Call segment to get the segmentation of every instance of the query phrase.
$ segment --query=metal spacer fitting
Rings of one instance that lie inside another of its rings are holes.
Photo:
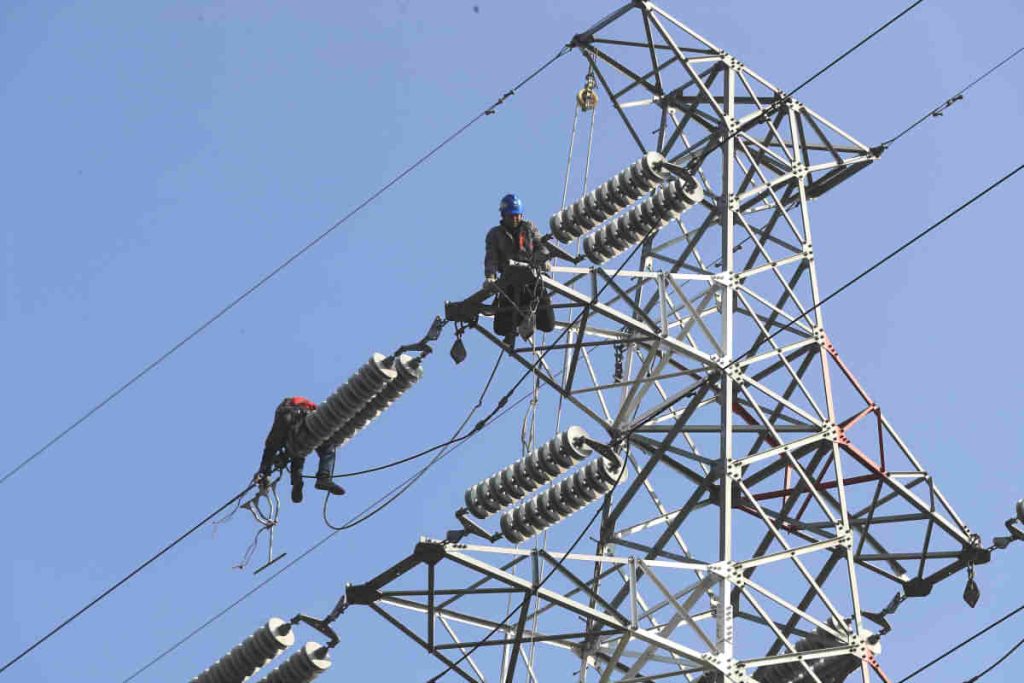
[[[803,247],[801,251],[803,258],[809,261],[813,261],[814,257],[813,246],[809,243],[803,245]]]
[[[801,161],[795,161],[792,166],[792,171],[795,177],[799,179],[803,179],[807,175],[808,171],[806,166]]]
[[[730,379],[735,383],[739,385],[745,385],[748,383],[744,373],[743,368],[736,364],[730,364],[723,368]]]
[[[731,271],[723,271],[712,276],[712,280],[719,285],[726,288],[739,286],[741,283],[741,279],[739,275]]]
[[[720,371],[725,369],[730,363],[731,359],[717,355],[718,354],[712,354],[709,358],[711,364],[712,364]]]
[[[730,461],[727,466],[726,474],[728,478],[737,482],[742,481],[744,467],[742,463],[737,461]]]
[[[722,58],[723,63],[729,68],[736,71],[743,71],[745,67],[743,63],[736,57],[724,52],[723,51]]]

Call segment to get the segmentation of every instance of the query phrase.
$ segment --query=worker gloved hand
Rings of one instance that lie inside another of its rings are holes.
[[[482,285],[482,289],[492,289],[495,285],[497,280],[496,276],[492,275],[487,275]]]

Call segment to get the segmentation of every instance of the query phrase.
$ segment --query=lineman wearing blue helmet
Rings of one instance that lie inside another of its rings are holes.
[[[525,338],[531,333],[534,325],[543,331],[552,331],[554,327],[554,318],[549,297],[536,275],[526,278],[525,282],[511,282],[511,278],[503,277],[513,262],[544,269],[548,268],[549,251],[535,225],[524,218],[521,200],[515,194],[506,194],[501,200],[499,207],[501,218],[500,224],[490,229],[486,235],[484,264],[485,286],[494,285],[498,293],[498,305],[494,323],[495,332],[511,343],[518,328]],[[525,320],[526,328],[522,326]]]

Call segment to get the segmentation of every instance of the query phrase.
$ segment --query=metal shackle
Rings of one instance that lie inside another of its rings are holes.
[[[652,190],[669,175],[663,166],[665,159],[659,152],[647,152],[644,156],[575,202],[552,215],[549,224],[552,234],[561,242],[568,243],[610,218]]]
[[[611,491],[616,482],[625,477],[626,471],[620,471],[622,464],[602,456],[577,469],[568,476],[522,504],[504,513],[500,520],[501,534],[509,541],[517,544],[538,534]]]
[[[521,499],[542,485],[556,478],[575,464],[583,460],[592,453],[592,449],[586,442],[588,435],[582,427],[573,426],[556,435],[524,457],[466,490],[464,498],[467,510],[479,519],[484,519]]]
[[[605,224],[599,229],[586,236],[583,245],[583,250],[588,259],[597,264],[601,264],[638,244],[650,234],[666,225],[703,199],[703,189],[691,176],[674,178],[659,188],[646,200],[618,218]]]
[[[357,433],[388,408],[403,394],[422,378],[424,373],[419,359],[414,359],[404,354],[394,360],[394,369],[397,373],[396,377],[388,382],[372,399],[349,420],[331,434],[322,445],[335,449],[345,444]]]
[[[332,663],[329,658],[329,651],[327,647],[311,641],[294,653],[278,667],[262,679],[261,683],[308,683],[312,681],[322,673],[331,667]]]
[[[250,677],[294,643],[295,637],[290,623],[278,618],[271,618],[268,622],[235,647],[226,655],[193,679],[191,683],[241,683]]]
[[[327,439],[367,405],[386,385],[397,377],[397,371],[387,366],[385,356],[375,352],[370,359],[353,375],[314,410],[308,414],[289,439],[288,448],[292,457],[304,457]]]

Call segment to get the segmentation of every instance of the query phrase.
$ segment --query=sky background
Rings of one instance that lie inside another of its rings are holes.
[[[1,471],[6,472],[524,76],[619,3],[474,1],[57,3],[8,1],[0,4],[0,385]],[[0,616],[0,661],[6,661],[242,488],[255,470],[274,407],[285,394],[324,398],[369,356],[418,339],[446,299],[462,298],[480,282],[483,238],[503,193],[517,192],[538,224],[559,207],[575,93],[587,68],[573,53],[547,72],[0,487]],[[1022,180],[1016,178],[825,308],[826,326],[839,351],[972,528],[990,541],[1023,493],[1022,371],[1018,361]],[[828,292],[1021,162],[1024,58],[969,91],[965,100],[910,134],[873,166],[812,205],[816,262],[823,292]],[[870,146],[894,134],[1019,46],[1024,7],[1010,0],[970,3],[930,0],[800,93],[803,102]],[[465,488],[517,456],[519,411],[436,466],[406,497],[362,527],[338,536],[135,680],[188,681],[272,615],[328,612],[348,581],[362,582],[407,554],[420,535],[443,536]],[[8,681],[120,681],[262,579],[233,569],[254,529],[241,515],[215,533],[205,528],[1,676]],[[665,2],[662,6],[782,88],[791,88],[896,12],[890,2]],[[339,470],[372,466],[445,440],[475,401],[496,352],[480,338],[467,337],[470,360],[455,368],[443,341],[422,383],[341,452]],[[894,680],[1023,601],[1024,548],[1014,547],[978,571],[983,601],[972,611],[960,601],[961,577],[900,610],[880,660]],[[353,610],[342,620],[331,680],[423,681],[439,669],[434,661],[370,612]],[[957,682],[982,668],[1022,637],[1022,616],[921,679]],[[622,125],[603,106],[597,115],[591,176],[598,183],[636,158]],[[317,496],[299,507],[285,503],[277,546],[295,556],[325,534]],[[351,492],[331,508],[338,521],[358,511],[413,470],[400,469],[345,482]],[[986,683],[1020,680],[1021,654],[986,679]],[[519,375],[507,364],[495,380],[501,394]],[[888,595],[861,596],[870,607],[882,607]]]

